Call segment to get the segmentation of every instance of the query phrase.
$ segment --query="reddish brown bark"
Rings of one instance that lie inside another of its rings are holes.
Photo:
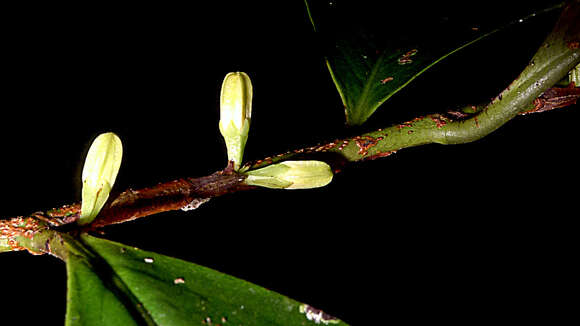
[[[189,205],[194,207],[208,199],[241,190],[254,188],[243,183],[245,176],[233,171],[231,163],[226,169],[204,177],[180,179],[137,190],[129,189],[111,198],[97,217],[87,228],[94,230],[108,225],[122,223],[158,213],[185,208]],[[550,88],[534,101],[534,108],[522,114],[542,112],[575,104],[580,97],[580,89],[572,84],[568,87],[562,88]],[[31,216],[57,227],[67,225],[77,221],[80,215],[80,202],[51,210],[45,213],[36,213]],[[304,153],[315,153],[326,152],[336,147],[340,150],[351,141],[355,141],[360,151],[364,152],[374,145],[376,140],[359,137],[294,151],[295,154]],[[245,164],[255,167],[263,163],[272,163],[272,157]],[[394,150],[367,158],[373,159],[390,155]],[[442,117],[437,123],[437,127],[444,126],[444,121]],[[400,128],[407,127],[403,123]],[[334,169],[336,173],[340,169]]]
[[[254,187],[243,184],[244,176],[227,169],[204,177],[180,179],[137,190],[129,189],[110,199],[98,216],[87,228],[92,229],[97,229],[108,225],[122,223],[146,216],[168,211],[181,209],[196,201],[200,202],[229,193]],[[80,217],[80,204],[78,203],[47,211],[47,220],[54,225],[62,225],[74,222]]]
[[[543,112],[551,110],[558,108],[562,108],[567,106],[575,104],[580,97],[580,87],[575,87],[575,85],[572,81],[568,87],[556,87],[547,89],[543,94],[534,100],[534,109],[521,113],[523,115],[531,113],[536,113]]]

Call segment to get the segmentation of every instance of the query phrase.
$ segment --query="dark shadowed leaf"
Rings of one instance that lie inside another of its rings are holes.
[[[495,33],[512,23],[520,23],[544,10],[537,9],[551,6],[551,10],[559,6],[557,2],[549,1],[543,3],[542,7],[530,5],[520,6],[515,10],[502,6],[487,5],[486,9],[495,8],[500,13],[477,13],[477,6],[470,3],[461,5],[446,5],[440,2],[430,4],[410,2],[388,2],[388,7],[381,1],[305,1],[310,19],[323,45],[327,65],[344,105],[347,125],[359,125],[365,122],[381,104],[439,61],[453,53]]]
[[[70,253],[67,259],[68,281],[68,303],[66,321],[66,325],[218,325],[308,325],[325,324],[342,325],[346,324],[318,310],[261,287],[219,272],[181,260],[141,250],[90,236],[82,236],[80,240],[71,240],[69,244]]]

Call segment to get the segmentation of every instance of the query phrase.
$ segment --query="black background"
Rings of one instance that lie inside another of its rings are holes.
[[[346,129],[341,102],[323,61],[320,43],[314,36],[302,1],[258,3],[234,2],[185,6],[166,4],[105,5],[101,4],[30,6],[4,9],[2,89],[2,217],[21,215],[80,200],[81,165],[91,140],[100,132],[115,131],[122,139],[125,153],[115,189],[138,188],[184,176],[204,176],[225,166],[225,148],[217,128],[219,91],[224,74],[240,70],[250,74],[254,87],[254,111],[245,158],[255,159],[407,120],[425,112],[441,111],[490,99],[518,75],[553,24],[555,16],[523,25],[446,60],[391,99],[360,129]],[[419,321],[464,322],[510,320],[547,315],[552,306],[568,310],[558,291],[568,292],[572,246],[572,218],[577,215],[577,137],[578,105],[563,110],[517,118],[481,141],[455,146],[431,145],[402,150],[390,158],[349,166],[326,188],[300,191],[258,190],[216,198],[194,211],[166,213],[106,229],[105,238],[194,262],[246,280],[315,306],[352,324],[411,324]],[[65,264],[51,257],[34,257],[26,253],[8,253],[0,257],[2,316],[14,315],[25,325],[40,317],[48,325],[63,324],[66,303]],[[399,4],[404,13],[385,12],[386,18],[420,28],[420,17],[441,14],[481,23],[509,18],[504,2],[493,1],[483,5],[442,5],[426,8],[413,4]]]

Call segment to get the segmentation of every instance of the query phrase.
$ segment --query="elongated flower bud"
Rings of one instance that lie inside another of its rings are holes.
[[[569,72],[569,81],[570,83],[574,82],[576,87],[580,87],[580,65],[579,63],[576,67]]]
[[[284,162],[272,165],[256,170],[246,172],[247,176],[245,183],[249,185],[257,186],[276,189],[306,189],[322,187],[330,183],[333,177],[332,171],[329,165],[324,162],[318,161],[284,161]]]
[[[233,162],[235,170],[238,170],[242,162],[243,154],[248,135],[251,116],[252,97],[253,93],[251,81],[248,75],[243,72],[233,72],[226,75],[222,85],[220,103],[220,114],[219,129],[225,141],[228,155],[228,161]]]
[[[93,221],[100,211],[106,202],[119,170],[122,158],[122,142],[116,134],[110,132],[99,135],[94,141],[89,149],[82,172],[82,194],[81,215],[78,224],[87,224]]]

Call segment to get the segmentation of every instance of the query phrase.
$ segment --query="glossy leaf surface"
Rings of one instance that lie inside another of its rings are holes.
[[[445,8],[444,4],[389,3],[386,9],[383,2],[307,1],[306,2],[309,17],[323,45],[327,66],[344,105],[347,125],[361,125],[387,100],[432,66],[451,54],[493,34],[499,30],[500,26],[507,27],[510,22],[495,18],[483,22],[470,20],[469,13],[459,8]],[[520,12],[511,15],[512,23],[519,23],[536,14],[534,10],[522,6]],[[466,79],[471,78],[466,67]],[[547,2],[544,7],[549,7],[551,2]],[[501,12],[504,8],[496,8]]]
[[[322,323],[342,325],[346,324],[317,310],[281,295],[247,282],[198,265],[162,255],[133,248],[109,241],[85,235],[79,241],[73,240],[67,261],[68,279],[68,303],[66,325],[203,325],[314,325]]]

